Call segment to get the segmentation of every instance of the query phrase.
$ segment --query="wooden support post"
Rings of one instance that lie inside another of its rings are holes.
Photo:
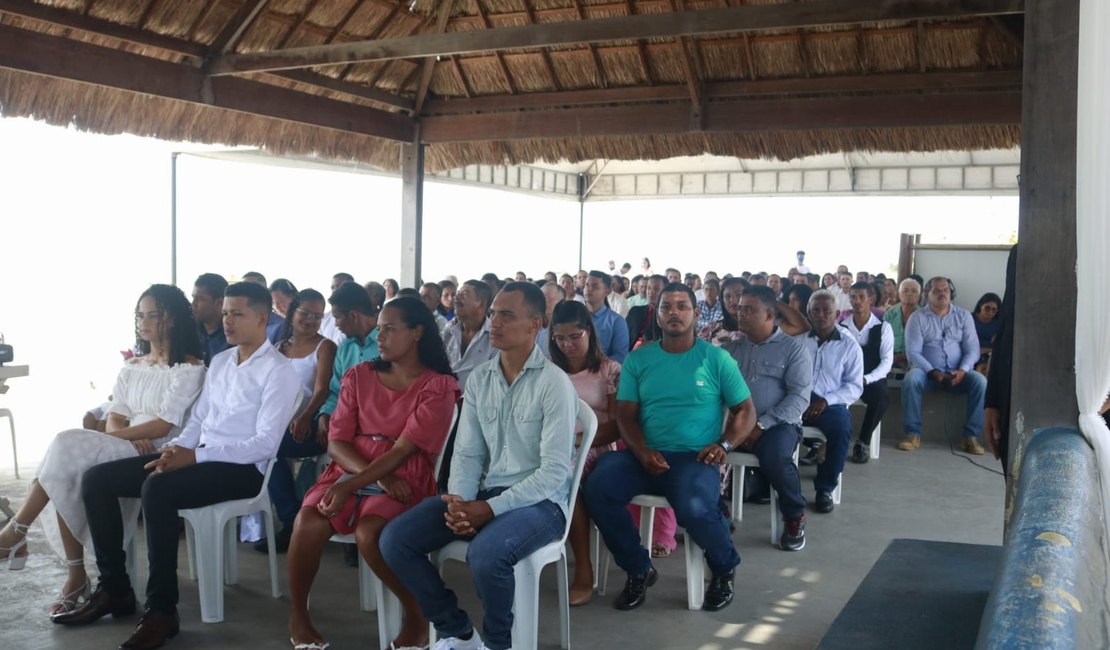
[[[422,276],[421,264],[422,258],[422,213],[424,170],[424,146],[418,137],[413,143],[405,143],[401,145],[400,159],[402,183],[402,194],[401,261],[400,286],[417,288]]]
[[[920,235],[902,233],[900,240],[898,270],[898,281],[906,279],[910,274],[914,273],[914,259],[915,245],[919,242]]]
[[[1010,485],[1007,502],[1012,502],[1026,441],[1037,431],[1055,426],[1078,427],[1078,408],[1074,370],[1076,295],[1076,163],[1079,0],[1026,0],[1019,223],[1019,252],[1017,257],[1014,348],[1010,440]]]

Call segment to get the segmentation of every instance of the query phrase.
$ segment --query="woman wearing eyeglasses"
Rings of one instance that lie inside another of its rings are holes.
[[[305,458],[326,453],[327,437],[319,433],[315,425],[315,416],[327,398],[337,346],[334,342],[320,334],[320,327],[325,311],[325,299],[317,290],[305,289],[295,294],[289,303],[285,315],[285,324],[278,350],[289,359],[301,382],[304,399],[279,447],[278,458]],[[287,550],[300,503],[296,493],[295,480],[289,463],[279,462],[274,464],[267,488],[281,527],[276,533],[275,551],[283,553]],[[256,544],[256,551],[267,552],[269,540],[263,539]]]
[[[59,599],[50,606],[51,616],[73,611],[91,590],[84,564],[84,549],[93,547],[81,494],[81,477],[88,468],[101,463],[150,453],[179,433],[189,408],[201,392],[205,372],[197,329],[189,301],[179,288],[167,285],[153,285],[141,294],[135,309],[136,355],[126,361],[116,380],[104,433],[80,428],[60,432],[50,444],[21,509],[0,533],[0,561],[7,561],[9,570],[22,570],[28,559],[26,536],[29,526],[49,504],[57,512],[41,519],[49,542],[63,553],[68,574]],[[138,499],[127,499],[121,504],[126,541],[134,534],[140,506]]]

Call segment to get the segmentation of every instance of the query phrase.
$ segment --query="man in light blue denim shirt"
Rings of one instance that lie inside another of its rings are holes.
[[[473,370],[465,386],[463,407],[451,465],[448,494],[429,498],[394,520],[384,529],[380,545],[384,558],[417,601],[447,646],[457,650],[510,649],[515,584],[513,570],[515,561],[562,537],[567,523],[578,398],[567,375],[544,357],[534,343],[545,313],[545,299],[539,288],[529,283],[512,282],[505,286],[492,301],[489,335],[497,356]],[[471,541],[466,558],[485,612],[481,637],[426,555],[458,539]]]
[[[966,423],[963,432],[962,449],[968,453],[979,455],[985,453],[977,438],[983,426],[983,407],[986,385],[985,377],[972,369],[979,357],[980,350],[973,317],[967,310],[953,304],[954,288],[950,279],[943,277],[935,277],[925,284],[924,291],[927,301],[926,307],[915,312],[908,321],[905,332],[906,353],[912,368],[905,376],[901,390],[906,436],[897,448],[910,451],[919,447],[922,429],[920,412],[922,393],[926,390],[942,390],[967,394]]]

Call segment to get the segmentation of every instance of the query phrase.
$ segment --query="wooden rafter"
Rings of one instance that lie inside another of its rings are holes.
[[[495,54],[499,68],[508,89],[509,94],[516,94],[516,87],[513,78],[501,52],[496,50]],[[493,27],[488,16],[482,8],[481,0],[475,0],[475,5],[479,16],[486,30],[489,30]]]
[[[207,0],[204,6],[190,26],[185,38],[189,41],[195,41],[197,30],[210,15],[212,11],[219,2],[219,0]]]
[[[311,15],[320,0],[310,0],[294,24],[292,24],[277,46],[273,49],[277,50],[284,49],[290,41],[308,21],[309,16]]]
[[[894,128],[1020,124],[1022,91],[1006,92],[975,92],[844,97],[812,97],[706,103],[703,119],[697,125],[690,120],[688,104],[682,103],[611,106],[504,113],[424,117],[421,121],[421,137],[427,144],[474,141],[633,135],[651,135],[698,132],[753,132],[786,130]]]
[[[0,25],[0,68],[61,79],[176,101],[219,108],[316,127],[407,142],[414,136],[415,126],[411,119],[397,113],[361,107],[354,112],[350,104],[246,79],[230,78],[208,78],[195,65],[168,62],[111,48]]]
[[[768,79],[757,81],[724,81],[703,84],[703,96],[710,101],[733,99],[799,95],[841,95],[851,93],[945,92],[950,91],[1017,90],[1021,88],[1022,74],[1020,70],[971,72],[890,73],[840,77],[816,77],[809,79]],[[563,107],[637,103],[682,102],[689,97],[684,83],[652,86],[580,90],[545,93],[529,93],[516,96],[485,96],[472,99],[429,100],[424,113],[431,115],[455,115],[473,113],[491,113],[541,109],[547,107]]]
[[[860,29],[856,29],[856,53],[861,73],[865,75],[869,73],[869,68],[867,62],[867,55],[864,30]]]
[[[413,111],[414,115],[419,115],[426,99],[437,61],[437,57],[427,57],[422,61],[419,83],[415,96]],[[454,5],[454,0],[440,0],[436,10],[436,17],[435,30],[437,34],[445,31]],[[408,79],[400,87],[401,91],[408,86]]]
[[[556,90],[561,90],[562,88],[555,70],[553,64],[549,51],[545,49],[541,51],[542,59],[552,87]],[[529,0],[522,0],[526,10],[529,24],[533,25],[537,24],[532,6]]]
[[[594,66],[599,85],[603,88],[608,87],[608,82],[605,74],[605,70],[596,47],[591,42],[588,46]],[[580,0],[572,0],[573,6],[576,11],[579,21],[586,21],[587,17]]]
[[[451,56],[450,59],[454,73],[463,90],[464,95],[469,98],[473,95],[458,58],[459,57]]]
[[[248,0],[241,6],[239,10],[209,46],[210,56],[217,57],[233,51],[247,30],[265,7],[269,0]]]
[[[655,77],[651,69],[647,53],[647,49],[645,44],[641,39],[637,43],[637,52],[642,69],[643,69],[645,82],[649,85],[654,85],[655,81]],[[633,0],[626,0],[626,11],[629,16],[638,14]]]
[[[925,38],[926,36],[924,22],[919,19],[916,23],[916,36],[915,40],[916,46],[916,54],[919,71],[923,73],[927,71]]]
[[[335,41],[347,26],[362,5],[362,0],[354,0],[347,12],[325,37],[325,43],[330,43]],[[387,19],[391,19],[399,9],[400,5],[398,2],[393,8]]]
[[[145,7],[136,24],[139,29],[145,29],[148,21],[155,10],[158,7],[162,0],[150,0]]]
[[[679,36],[677,41],[680,48],[686,83],[692,105],[697,110],[702,103],[701,83],[702,79],[694,45],[689,38]],[[677,13],[686,11],[683,0],[672,0],[672,10]]]
[[[388,14],[377,24],[369,35],[366,36],[367,40],[373,40],[379,37],[397,14],[400,11],[402,2],[398,1],[392,8]],[[339,80],[345,80],[354,67],[354,64],[347,64],[338,76]],[[358,0],[343,22],[349,21],[362,0]],[[339,31],[338,28],[331,37],[333,38],[338,37]]]
[[[816,0],[803,3],[757,5],[683,12],[680,17],[673,14],[623,16],[579,21],[485,29],[286,49],[281,51],[223,55],[215,60],[209,71],[212,75],[237,74],[270,70],[433,56],[547,47],[572,44],[588,44],[613,41],[744,32],[772,29],[798,29],[818,26],[945,17],[967,17],[1019,13],[1024,10],[1024,0],[936,0],[926,3],[915,0],[876,0],[872,3],[853,0]]]

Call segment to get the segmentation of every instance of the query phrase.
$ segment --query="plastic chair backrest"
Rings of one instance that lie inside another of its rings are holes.
[[[596,415],[587,403],[579,398],[577,421],[583,431],[573,472],[568,504],[568,512],[572,512],[576,501],[587,457],[597,432],[598,424]],[[565,544],[569,534],[572,517],[568,516],[560,544]]]
[[[453,408],[453,414],[451,422],[447,429],[447,434],[444,440],[444,444],[436,458],[434,465],[434,472],[433,476],[438,480],[445,455],[446,447],[449,443],[452,430],[454,430],[456,424],[460,416],[461,402],[457,402]]]

